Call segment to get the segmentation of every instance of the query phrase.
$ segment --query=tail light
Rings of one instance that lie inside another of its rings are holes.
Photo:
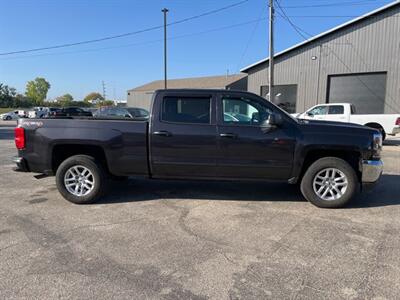
[[[395,123],[395,125],[396,125],[400,126],[400,117],[398,117]]]
[[[14,130],[15,138],[15,144],[18,150],[21,150],[25,148],[25,135],[24,128],[20,127],[16,127]]]

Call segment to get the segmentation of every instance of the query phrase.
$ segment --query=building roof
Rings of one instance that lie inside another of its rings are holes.
[[[277,53],[274,56],[274,58],[282,55],[295,49],[299,48],[312,42],[316,40],[326,36],[360,21],[369,17],[376,15],[389,9],[396,6],[400,5],[400,0],[395,1],[377,9],[351,20],[331,29],[321,33],[313,37]],[[242,72],[246,72],[250,69],[268,61],[269,57],[266,58],[245,67],[240,70]]]
[[[168,88],[175,89],[185,88],[198,89],[223,88],[247,76],[247,74],[236,74],[219,76],[197,77],[192,78],[172,79],[167,81]],[[164,80],[157,80],[135,88],[128,91],[153,91],[164,88]]]

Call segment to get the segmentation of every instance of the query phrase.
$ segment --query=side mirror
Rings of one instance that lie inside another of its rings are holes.
[[[281,114],[271,113],[268,118],[268,119],[264,121],[261,125],[262,130],[263,132],[267,132],[272,130],[275,129],[281,125],[282,125],[283,121]]]
[[[314,114],[310,112],[308,112],[305,114],[309,117],[314,117]]]

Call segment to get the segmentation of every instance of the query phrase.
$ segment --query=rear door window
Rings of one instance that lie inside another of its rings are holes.
[[[162,121],[178,123],[189,123],[206,124],[210,124],[210,107],[211,99],[203,97],[166,97],[163,99],[162,112],[161,117]]]
[[[332,105],[328,107],[330,108],[329,109],[328,114],[333,115],[345,114],[344,113],[344,107],[341,105]]]

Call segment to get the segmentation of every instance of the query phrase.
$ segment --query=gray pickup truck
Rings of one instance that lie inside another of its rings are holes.
[[[300,185],[302,193],[307,200],[320,207],[341,207],[348,203],[360,189],[363,184],[371,184],[379,179],[383,167],[380,157],[383,136],[377,130],[353,124],[295,119],[279,108],[259,96],[244,92],[221,90],[160,90],[155,93],[149,118],[137,119],[105,119],[90,117],[66,117],[60,118],[19,120],[14,136],[19,155],[14,158],[18,171],[33,172],[56,176],[56,182],[59,192],[69,201],[80,204],[94,202],[102,196],[109,178],[123,178],[129,176],[141,176],[146,178],[220,180],[278,180]]]

